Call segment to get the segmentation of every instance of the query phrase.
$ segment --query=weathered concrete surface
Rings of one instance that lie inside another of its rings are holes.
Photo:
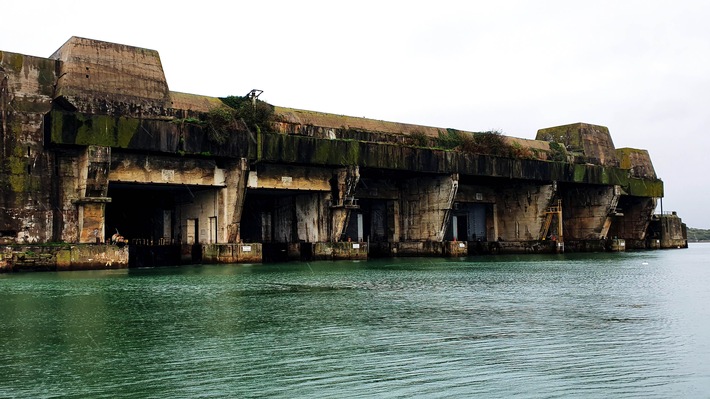
[[[623,169],[629,169],[631,176],[643,179],[656,179],[656,174],[652,163],[648,151],[640,149],[626,148],[621,148],[616,150],[619,161],[620,161],[619,166]]]
[[[50,152],[45,151],[43,144],[44,135],[43,124],[44,114],[50,110],[55,76],[56,62],[50,60],[13,53],[0,51],[0,236],[11,236],[19,243],[41,243],[52,239],[53,221],[54,217],[52,198],[53,176],[53,158]]]
[[[201,262],[214,264],[221,263],[262,263],[262,245],[259,243],[242,243],[240,244],[207,244],[202,246],[202,257]]]
[[[458,187],[458,175],[440,176],[413,179],[409,179],[404,182],[402,192],[401,207],[403,216],[402,223],[403,241],[419,241],[424,240],[441,242],[444,238],[446,224]]]
[[[249,172],[249,176],[247,184],[247,188],[252,189],[270,189],[285,190],[308,191],[331,191],[331,186],[330,181],[333,176],[333,171],[326,168],[319,167],[297,166],[264,164],[258,165],[256,169]]]
[[[536,140],[561,143],[565,145],[568,151],[577,152],[583,157],[585,162],[587,162],[598,165],[615,167],[619,165],[614,145],[607,127],[583,123],[574,124],[542,129],[538,130]]]
[[[0,272],[39,271],[61,271],[74,270],[127,268],[129,256],[127,247],[120,247],[112,245],[76,245],[64,244],[62,245],[16,245],[0,247]]]
[[[315,260],[364,260],[368,258],[368,244],[363,242],[319,242],[314,245],[313,258]]]
[[[444,256],[444,243],[433,241],[402,241],[398,242],[370,242],[370,256],[377,257],[391,257],[395,256],[404,257],[439,256]]]
[[[616,167],[610,167],[591,164],[578,164],[527,159],[516,159],[429,148],[420,148],[390,144],[340,140],[329,140],[306,137],[276,134],[263,134],[261,139],[263,147],[259,161],[268,162],[340,166],[357,165],[361,168],[383,169],[425,173],[448,174],[457,173],[461,175],[554,182],[609,185],[619,185],[630,195],[659,197],[663,196],[663,185],[661,181],[635,178],[629,175],[629,171]]]
[[[226,169],[218,167],[213,159],[197,158],[186,158],[166,156],[157,156],[150,154],[123,153],[113,153],[110,162],[110,182],[120,183],[163,184],[222,187],[226,186]]]
[[[540,235],[545,213],[548,208],[553,205],[553,200],[558,193],[555,185],[536,185],[522,182],[518,182],[509,186],[499,189],[496,194],[496,211],[498,236],[501,241],[533,241],[541,239]]]
[[[128,116],[161,115],[170,105],[170,95],[160,59],[157,51],[78,37],[72,37],[49,58],[61,61],[54,96],[60,98],[66,107],[80,112]]]
[[[220,200],[224,205],[219,215],[220,220],[226,221],[226,243],[241,243],[241,234],[240,225],[246,193],[247,178],[248,170],[248,164],[246,159],[242,158],[227,164],[225,181],[226,187],[220,191]]]
[[[272,115],[256,124],[216,98],[169,91],[157,51],[73,37],[48,60],[0,51],[0,244],[44,242],[91,243],[108,241],[113,234],[125,234],[127,240],[150,252],[150,245],[161,245],[167,259],[225,262],[256,261],[256,254],[239,254],[244,241],[262,245],[260,259],[361,258],[364,254],[394,256],[449,256],[494,252],[550,252],[554,243],[540,240],[548,207],[562,200],[565,248],[576,250],[605,249],[608,237],[617,237],[632,248],[671,247],[683,242],[675,221],[654,218],[655,199],[663,197],[663,182],[657,178],[647,151],[616,148],[606,127],[581,123],[539,130],[536,140],[502,137],[498,148],[464,145],[492,135],[277,107]]]
[[[468,255],[468,246],[467,242],[461,241],[447,241],[443,243],[443,251],[445,256],[454,257],[463,257]]]
[[[688,244],[687,239],[687,227],[677,215],[674,213],[659,215],[651,221],[650,232],[650,238],[659,241],[659,245],[661,249],[678,248],[687,248]]]
[[[331,228],[328,241],[335,242],[342,240],[347,223],[354,210],[359,208],[355,200],[355,192],[360,178],[359,167],[349,167],[336,170],[331,182],[332,201],[330,205],[332,218],[331,223]]]
[[[599,240],[607,238],[611,223],[621,194],[619,188],[614,186],[586,186],[577,185],[560,188],[563,206],[564,232],[566,247],[572,241]]]
[[[612,226],[608,233],[608,237],[624,237],[627,249],[645,249],[649,247],[647,236],[648,228],[653,217],[657,202],[655,198],[622,196],[617,204],[617,208],[614,212]]]

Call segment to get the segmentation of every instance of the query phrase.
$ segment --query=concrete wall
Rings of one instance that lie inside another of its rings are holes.
[[[647,244],[646,241],[648,228],[656,207],[657,202],[655,198],[635,197],[621,195],[617,205],[617,209],[612,221],[612,226],[608,233],[608,237],[621,237],[625,239],[627,248],[631,249],[638,248],[646,248]]]
[[[43,126],[44,114],[50,110],[53,88],[56,79],[55,70],[57,65],[54,61],[25,55],[0,51],[0,229],[1,235],[12,238],[18,243],[33,243],[51,241],[54,221],[52,196],[54,163],[52,155],[44,150],[44,131]]]
[[[557,194],[555,185],[539,185],[520,182],[512,184],[508,187],[503,187],[496,190],[496,213],[498,236],[504,241],[522,241],[539,240],[542,226],[547,209],[553,205],[553,200]]]
[[[153,50],[77,37],[72,37],[49,58],[61,61],[59,65],[59,77],[55,95],[60,97],[79,112],[143,116],[163,114],[169,105],[170,98],[167,84],[158,52]]]
[[[542,129],[538,130],[536,138],[537,140],[561,143],[565,145],[567,150],[574,153],[578,153],[583,157],[582,161],[597,165],[617,167],[619,162],[616,156],[616,151],[611,136],[607,127],[583,123],[574,124]]]
[[[319,260],[364,260],[368,258],[368,243],[342,242],[319,242],[314,245],[314,259]]]
[[[647,150],[627,148],[616,149],[617,157],[619,160],[621,168],[629,170],[631,175],[635,177],[647,179],[656,179],[657,177],[649,154]]]
[[[620,188],[613,186],[587,186],[576,185],[572,186],[559,186],[563,206],[564,236],[566,242],[573,241],[598,240],[608,237],[613,217],[615,213],[620,196]]]
[[[202,263],[260,263],[262,260],[262,245],[258,243],[251,243],[247,244],[210,244],[202,246]]]
[[[128,247],[121,247],[110,245],[68,245],[24,245],[4,246],[0,247],[0,272],[37,271],[59,271],[89,269],[100,269],[127,268],[129,256]]]
[[[0,51],[0,242],[50,242],[94,243],[106,236],[106,211],[116,205],[108,192],[115,192],[125,214],[144,204],[129,196],[151,195],[162,199],[147,204],[140,217],[156,225],[135,228],[156,237],[188,242],[188,237],[205,244],[240,244],[244,205],[249,204],[249,234],[271,244],[284,244],[292,256],[300,249],[329,256],[361,256],[362,252],[335,245],[360,214],[365,218],[362,235],[374,239],[388,254],[463,254],[461,245],[444,243],[455,213],[491,243],[501,237],[506,247],[535,251],[546,209],[559,197],[563,202],[566,240],[596,241],[612,232],[642,243],[655,199],[663,196],[663,184],[656,176],[647,151],[615,148],[606,127],[581,123],[539,130],[537,140],[504,138],[504,142],[518,150],[493,155],[440,146],[440,138],[454,133],[473,138],[468,132],[276,107],[273,117],[256,130],[237,120],[220,130],[226,141],[215,141],[208,111],[224,106],[217,98],[170,92],[157,51],[73,37],[48,60]],[[214,249],[214,259],[236,259],[233,245]],[[469,240],[470,230],[461,236]]]
[[[421,178],[405,180],[403,184],[401,195],[401,208],[403,241],[443,241],[446,225],[458,187],[458,176],[422,176]]]
[[[650,233],[650,239],[655,240],[659,240],[660,248],[668,249],[669,248],[687,248],[688,244],[687,237],[687,227],[675,213],[670,214],[656,215],[651,222]]]
[[[180,196],[176,208],[176,215],[179,225],[179,233],[183,243],[189,243],[212,244],[220,242],[224,242],[219,239],[219,221],[217,218],[219,214],[219,194],[217,189],[207,189],[209,190],[191,191]]]

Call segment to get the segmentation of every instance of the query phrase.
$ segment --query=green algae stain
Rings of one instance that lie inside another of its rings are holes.
[[[53,143],[108,146],[112,147],[129,148],[131,142],[140,128],[141,120],[136,118],[116,117],[104,115],[84,115],[52,111],[50,119],[51,130],[50,136]]]
[[[644,197],[649,197],[660,198],[664,196],[664,191],[663,182],[660,180],[646,180],[642,179],[630,178],[628,184],[628,191],[630,195]]]
[[[600,174],[598,181],[604,184],[609,184],[610,180],[609,168],[601,167]]]
[[[20,193],[27,191],[26,188],[26,180],[24,176],[25,175],[11,175],[8,177],[8,181],[10,185],[10,187],[13,192]]]
[[[77,130],[77,134],[75,140],[75,144],[79,144],[86,145],[92,144],[99,137],[94,133],[93,120],[89,119],[85,120],[82,118],[77,117],[78,126]]]
[[[326,164],[328,163],[332,153],[334,152],[329,143],[323,142],[315,143],[315,147],[313,157],[313,162],[319,164]]]
[[[135,118],[115,117],[104,115],[94,115],[90,116],[76,116],[78,128],[74,144],[127,148],[140,125],[140,120]],[[53,140],[55,137],[55,126],[53,126]]]
[[[52,110],[50,117],[50,135],[52,143],[61,143],[62,141],[63,122],[63,118],[61,114]]]
[[[359,142],[351,141],[346,144],[347,146],[346,157],[344,160],[346,165],[357,165],[360,158],[360,151]]]
[[[585,165],[575,164],[574,166],[573,181],[576,182],[583,182],[586,174],[586,167]]]
[[[24,63],[24,59],[23,55],[20,54],[10,53],[8,58],[9,58],[8,63],[9,65],[12,69],[13,70],[17,72],[21,72],[23,68]]]
[[[15,174],[20,175],[25,173],[27,166],[26,161],[22,158],[15,156],[10,156],[7,160],[8,165],[10,174]]]
[[[52,96],[54,90],[55,76],[55,64],[54,60],[43,60],[38,67],[38,82],[41,92],[45,95]]]
[[[123,118],[123,117],[118,120],[116,128],[116,143],[118,147],[127,149],[133,137],[138,130],[140,125],[140,120],[133,118]]]

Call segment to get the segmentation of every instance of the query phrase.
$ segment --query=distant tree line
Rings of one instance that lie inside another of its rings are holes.
[[[710,230],[706,229],[702,229],[692,228],[689,227],[687,230],[688,236],[688,241],[691,242],[710,241]]]

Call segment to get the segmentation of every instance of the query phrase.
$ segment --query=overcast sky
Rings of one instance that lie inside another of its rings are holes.
[[[261,1],[70,1],[34,0],[30,2],[5,2],[1,7],[0,50],[47,57],[73,35],[158,50],[170,90],[213,96],[243,95],[253,88],[265,90],[260,98],[275,105],[377,119],[475,131],[496,129],[512,137],[533,138],[539,128],[582,122],[608,126],[616,147],[646,148],[665,187],[664,211],[676,210],[689,227],[710,228],[710,137],[707,131],[710,119],[710,2],[698,0],[580,1],[565,0],[427,1]]]

